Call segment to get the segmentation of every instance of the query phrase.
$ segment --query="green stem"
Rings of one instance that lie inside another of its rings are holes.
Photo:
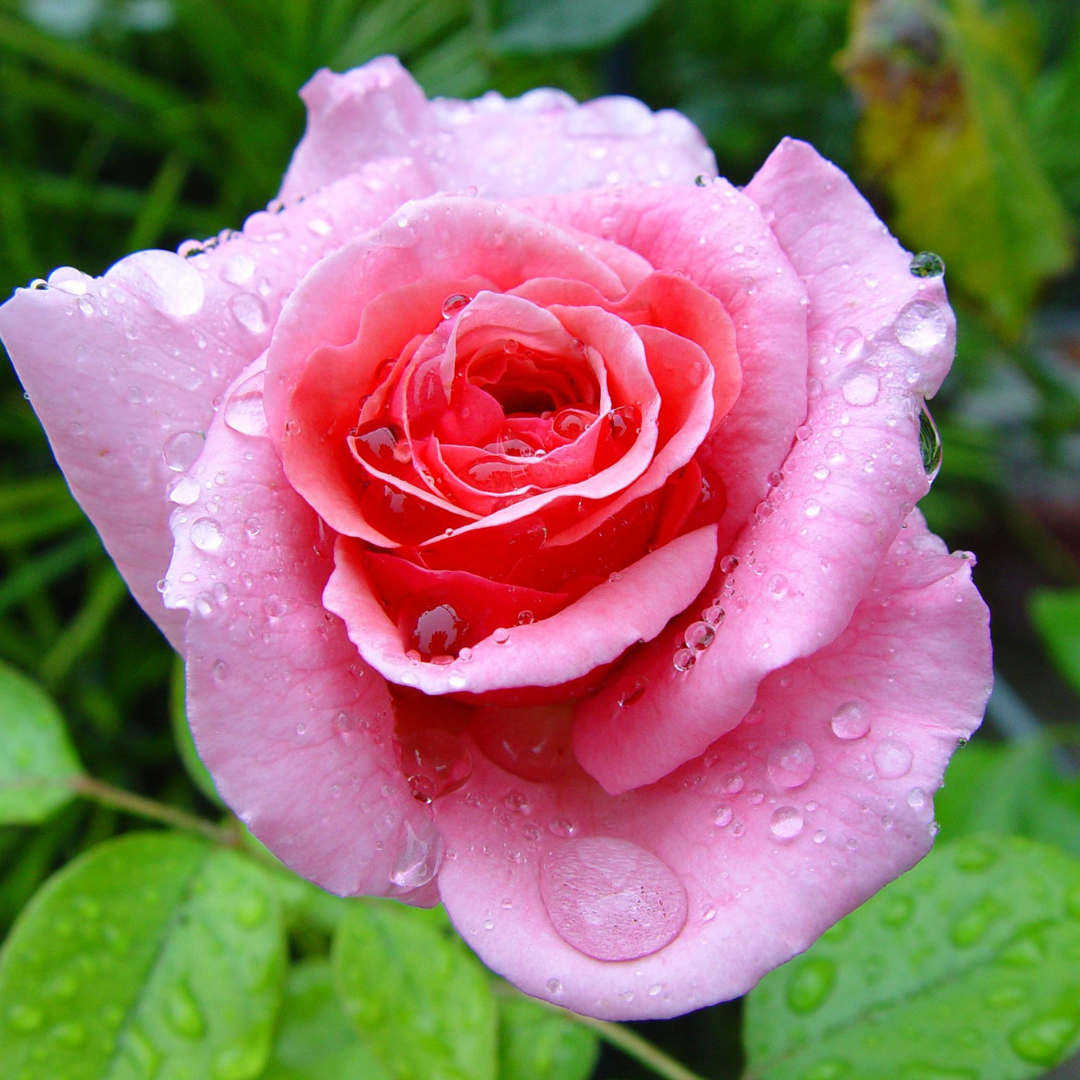
[[[574,1014],[574,1020],[594,1030],[607,1042],[666,1080],[704,1080],[699,1075],[690,1070],[643,1038],[626,1025]]]
[[[92,777],[79,775],[68,780],[69,788],[77,795],[103,805],[150,820],[157,821],[185,831],[198,833],[217,843],[235,847],[238,842],[236,834],[231,830],[216,825],[204,819],[137,794],[118,788]]]
[[[627,1025],[598,1019],[576,1013],[546,1001],[529,997],[530,1003],[546,1008],[595,1031],[602,1039],[666,1080],[704,1080],[701,1076],[690,1070],[643,1038]],[[495,992],[504,996],[525,997],[512,986],[497,980],[494,985]]]

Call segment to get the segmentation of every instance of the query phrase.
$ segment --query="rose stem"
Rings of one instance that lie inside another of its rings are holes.
[[[669,1080],[704,1080],[697,1074],[690,1070],[639,1035],[627,1025],[598,1019],[578,1014],[549,1002],[523,995],[508,984],[496,982],[495,991],[504,995],[525,997],[530,1002],[560,1014],[584,1026],[591,1028],[604,1040],[658,1075]]]
[[[147,819],[161,822],[186,831],[198,833],[220,844],[231,846],[237,846],[237,838],[235,833],[194,815],[111,785],[92,777],[81,775],[72,777],[67,782],[67,786],[77,795],[103,805]]]

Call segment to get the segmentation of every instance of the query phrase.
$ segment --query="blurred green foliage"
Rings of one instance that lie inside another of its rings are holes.
[[[468,97],[493,88],[509,96],[550,84],[581,98],[620,92],[687,113],[710,139],[723,175],[744,184],[781,136],[805,137],[849,172],[906,245],[942,254],[960,327],[956,369],[934,408],[945,446],[945,467],[923,509],[949,543],[975,547],[984,559],[976,578],[994,607],[1000,664],[1037,714],[1075,729],[1080,679],[1080,383],[1080,283],[1075,260],[1080,212],[1080,9],[1065,0],[509,0],[0,0],[0,296],[63,263],[97,274],[130,250],[215,235],[271,200],[305,122],[296,91],[320,65],[342,70],[389,51],[398,54],[429,93]],[[0,371],[0,662],[29,675],[49,696],[0,666],[0,736],[25,709],[40,717],[23,755],[0,765],[0,780],[34,774],[53,785],[6,813],[0,833],[0,933],[30,901],[30,919],[65,885],[31,899],[54,869],[133,825],[131,813],[70,798],[56,783],[77,770],[212,820],[222,811],[187,734],[168,648],[137,610],[52,464],[46,441],[10,369]],[[295,964],[276,991],[282,1012],[271,1046],[264,1034],[254,1053],[268,1078],[384,1074],[383,1064],[355,1035],[355,993],[335,985],[328,952],[357,946],[338,931],[349,907],[268,868],[265,872]],[[954,764],[939,808],[946,838],[972,832],[1030,837],[1080,856],[1080,806],[1070,737],[972,746]],[[596,1043],[578,1029],[500,1002],[499,1042],[488,1028],[484,1052],[506,1075],[576,1077],[591,1065]],[[651,1029],[651,1035],[708,1076],[738,1075],[737,1007],[723,1007]],[[646,1075],[622,1059],[601,1063],[599,1075]],[[76,750],[56,731],[62,713]],[[197,844],[181,854],[201,866]]]

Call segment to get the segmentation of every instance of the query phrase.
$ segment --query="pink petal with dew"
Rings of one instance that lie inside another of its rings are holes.
[[[668,110],[653,113],[638,100],[624,97],[601,98],[581,105],[560,90],[538,89],[510,101],[493,92],[473,101],[442,99],[427,102],[421,89],[395,58],[383,56],[342,75],[321,69],[300,92],[308,108],[308,126],[283,182],[281,197],[288,199],[307,194],[366,163],[386,156],[409,155],[429,171],[438,189],[456,190],[474,187],[485,197],[500,198],[571,191],[615,183],[691,184],[698,175],[715,176],[715,160],[699,131],[682,114]]]
[[[806,292],[803,285],[755,203],[722,179],[700,189],[612,189],[548,199],[521,200],[525,209],[557,224],[592,232],[639,253],[658,271],[682,274],[722,303],[735,326],[735,342],[742,374],[740,394],[703,449],[700,456],[720,474],[726,487],[727,508],[719,526],[720,547],[725,551],[753,509],[768,491],[768,475],[781,466],[807,410]]]
[[[423,191],[415,171],[399,162],[387,162],[353,175],[279,214],[258,213],[249,218],[242,232],[187,258],[165,251],[140,252],[123,259],[98,280],[66,267],[53,272],[49,287],[19,290],[0,310],[0,332],[74,494],[89,515],[140,604],[176,646],[182,638],[183,614],[163,609],[155,583],[163,576],[172,547],[167,492],[199,454],[218,398],[237,374],[265,349],[282,302],[309,267],[331,249],[378,224],[400,202]]]
[[[930,487],[919,449],[919,415],[925,391],[936,386],[953,351],[953,320],[938,282],[927,284],[909,273],[910,259],[842,173],[801,143],[781,146],[748,191],[768,202],[773,229],[809,291],[810,396],[808,412],[772,489],[728,550],[741,564],[730,576],[724,563],[712,581],[713,602],[727,613],[716,633],[718,645],[699,654],[691,671],[675,663],[694,612],[675,624],[604,690],[581,706],[575,746],[582,764],[612,792],[658,779],[736,724],[749,707],[764,675],[820,648],[844,629],[904,518]],[[630,683],[647,687],[629,716],[617,705]],[[925,304],[925,324],[914,334],[909,323]],[[747,375],[745,393],[756,385]]]
[[[272,439],[282,440],[290,397],[310,366],[309,359],[319,348],[344,346],[356,340],[365,307],[383,293],[426,279],[466,281],[482,274],[493,290],[506,291],[533,277],[570,276],[592,285],[607,297],[618,297],[625,291],[618,275],[566,234],[533,217],[489,201],[467,196],[440,196],[402,205],[373,234],[345,246],[317,264],[292,293],[274,332],[268,358],[266,410]],[[412,331],[430,333],[436,325],[412,325]],[[307,481],[294,478],[290,476],[302,492]]]
[[[927,853],[932,840],[932,799],[952,750],[977,727],[989,691],[990,661],[986,609],[971,583],[967,560],[948,555],[915,514],[895,543],[846,631],[819,652],[766,677],[748,720],[660,783],[613,798],[580,771],[542,785],[508,773],[476,750],[470,786],[433,804],[447,853],[438,881],[442,899],[457,929],[487,964],[527,992],[585,1014],[619,1020],[667,1017],[745,993],[768,971],[809,946],[825,929]]]
[[[493,634],[473,647],[468,657],[446,665],[418,662],[406,656],[397,626],[390,620],[369,582],[358,553],[349,541],[339,540],[335,568],[323,596],[326,607],[344,619],[350,637],[365,660],[393,683],[414,688],[430,695],[485,692],[520,687],[561,686],[613,660],[638,641],[649,641],[658,634],[669,619],[692,601],[707,580],[716,556],[714,525],[687,534],[649,554],[553,616]]]
[[[429,884],[442,854],[427,811],[414,801],[402,776],[394,741],[394,719],[386,682],[360,659],[338,620],[323,608],[320,595],[332,568],[333,535],[326,535],[316,515],[288,486],[270,440],[229,427],[229,394],[222,411],[210,425],[205,450],[189,475],[200,487],[198,500],[172,514],[176,545],[165,591],[166,604],[188,612],[186,635],[188,715],[199,751],[223,797],[258,838],[291,868],[335,893],[393,895],[421,904],[433,902]],[[255,364],[230,389],[231,394],[258,372]]]

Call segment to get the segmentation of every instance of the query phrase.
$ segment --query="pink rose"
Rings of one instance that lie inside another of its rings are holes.
[[[986,609],[971,584],[967,557],[950,555],[913,508],[931,483],[920,453],[920,410],[950,366],[955,328],[940,278],[923,277],[843,174],[804,144],[785,140],[744,191],[718,179],[703,139],[683,117],[614,97],[579,106],[558,92],[430,103],[393,59],[338,76],[322,70],[304,89],[310,122],[274,205],[219,242],[130,255],[98,280],[64,268],[3,306],[0,329],[70,483],[143,606],[187,660],[189,715],[200,751],[227,802],[285,862],[328,889],[443,904],[462,935],[489,965],[528,992],[598,1017],[664,1017],[740,994],[928,851],[933,831],[931,799],[953,747],[978,725],[990,680]]]

